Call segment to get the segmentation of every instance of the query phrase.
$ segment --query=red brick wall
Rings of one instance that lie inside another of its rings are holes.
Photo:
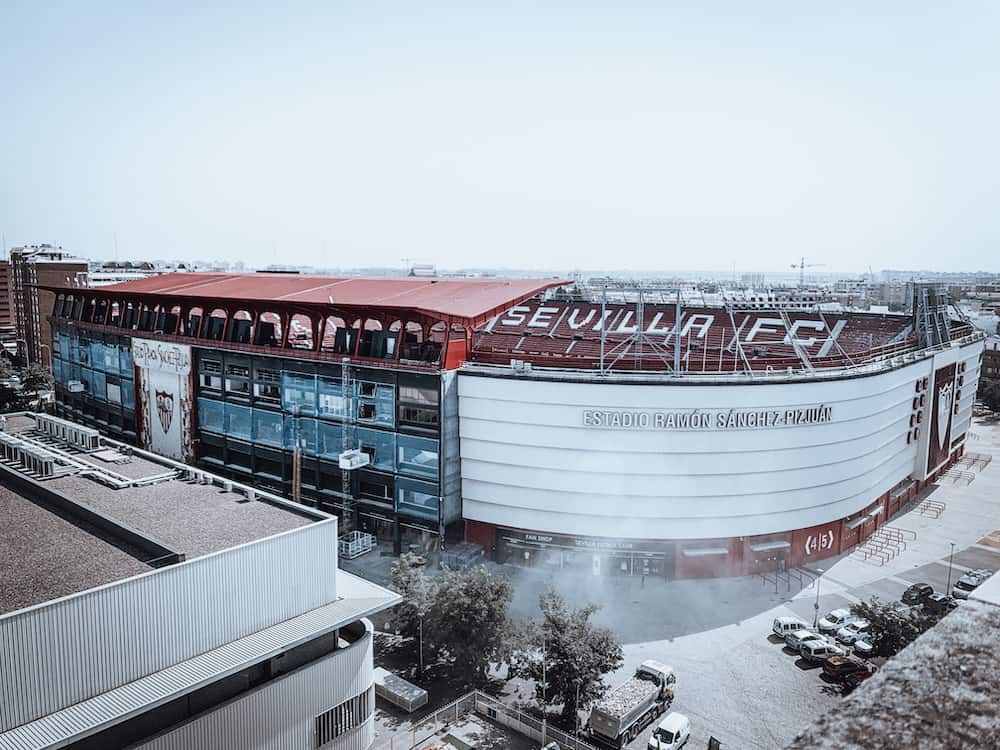
[[[483,545],[487,550],[487,554],[494,544],[496,527],[491,524],[484,523],[473,520],[465,520],[465,536],[467,541]]]

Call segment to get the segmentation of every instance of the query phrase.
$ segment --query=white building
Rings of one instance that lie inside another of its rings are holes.
[[[367,748],[373,740],[372,627],[365,617],[398,602],[399,596],[337,569],[337,519],[146,454],[125,455],[107,440],[83,453],[65,451],[83,432],[57,420],[43,442],[28,417],[12,417],[7,424],[0,504],[5,523],[0,530],[0,545],[11,564],[0,569],[0,749],[40,748],[287,748]]]

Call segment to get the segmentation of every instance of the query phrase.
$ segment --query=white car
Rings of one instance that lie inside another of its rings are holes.
[[[861,619],[852,622],[838,630],[836,636],[837,641],[846,645],[851,645],[868,632],[870,625],[868,621]]]
[[[647,744],[647,750],[678,750],[686,744],[690,736],[690,720],[682,714],[675,712],[670,712],[660,723],[652,734]]]
[[[825,641],[825,637],[809,629],[800,629],[785,636],[786,645],[797,653],[800,649],[802,644],[808,642],[817,640],[821,641]]]
[[[808,624],[799,618],[784,616],[775,618],[772,625],[772,630],[775,635],[786,639],[789,634],[798,630],[808,628]]]
[[[830,643],[824,639],[823,641],[808,641],[800,646],[800,656],[807,661],[812,662],[821,662],[825,659],[831,656],[846,656],[846,651],[841,647],[834,644]]]
[[[952,589],[952,596],[957,599],[968,599],[971,592],[974,590],[992,575],[992,571],[985,569],[977,569],[969,572],[959,578]]]
[[[846,609],[840,608],[832,611],[819,620],[818,624],[820,632],[834,633],[842,628],[858,619]]]
[[[867,658],[871,656],[874,652],[874,648],[870,640],[869,641],[870,635],[866,634],[856,640],[853,645],[853,654],[860,657]]]

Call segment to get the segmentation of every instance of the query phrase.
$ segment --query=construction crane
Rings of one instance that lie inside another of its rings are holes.
[[[827,264],[819,263],[814,263],[806,264],[804,256],[800,258],[800,263],[798,264],[793,263],[790,267],[793,269],[799,269],[800,274],[799,283],[800,288],[804,287],[805,283],[805,269],[809,268],[825,266]]]

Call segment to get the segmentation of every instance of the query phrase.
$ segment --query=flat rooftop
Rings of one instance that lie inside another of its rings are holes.
[[[19,471],[6,462],[0,468],[0,614],[152,570],[146,561],[150,555],[118,536],[47,503],[43,490],[54,493],[188,559],[194,558],[301,527],[325,515],[306,508],[287,508],[225,489],[219,484],[204,484],[184,478],[181,474],[162,479],[175,470],[170,463],[116,453],[105,445],[100,453],[114,461],[104,461],[95,453],[74,452],[74,459],[102,467],[135,481],[160,476],[160,482],[116,489],[81,473],[42,479],[29,479],[30,485],[15,484]],[[24,438],[38,439],[33,418],[14,415],[8,419],[5,431]],[[43,492],[30,491],[36,484]]]
[[[0,615],[9,612],[149,571],[150,567],[135,557],[72,523],[22,497],[6,487],[0,485]]]

